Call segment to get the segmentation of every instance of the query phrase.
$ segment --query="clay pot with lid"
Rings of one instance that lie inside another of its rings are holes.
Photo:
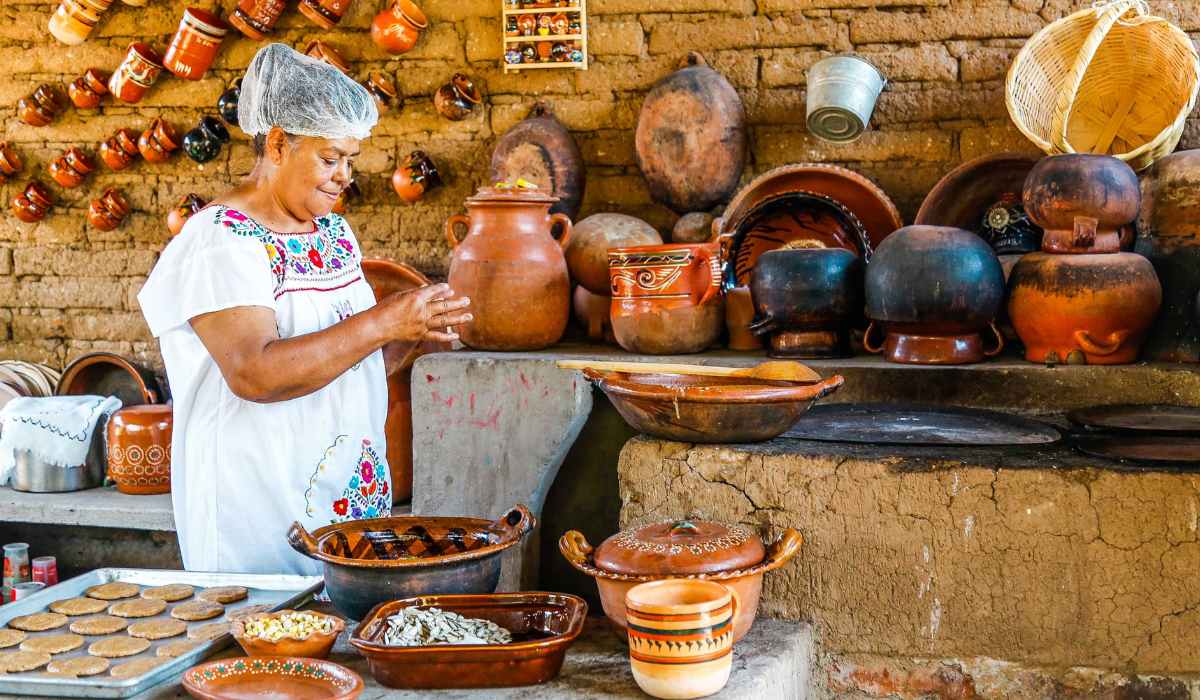
[[[347,60],[332,46],[320,40],[314,40],[309,43],[304,52],[307,56],[324,62],[336,68],[345,74],[349,74],[351,66]]]
[[[409,154],[393,173],[391,180],[393,188],[399,197],[407,203],[411,204],[420,200],[426,192],[442,186],[442,181],[436,166],[430,157],[421,150],[415,150]]]
[[[871,321],[864,338],[864,346],[869,352],[882,353],[888,361],[911,364],[961,364],[979,362],[986,356],[995,356],[1003,347],[1003,339],[994,322],[1004,300],[1005,288],[1003,270],[992,248],[975,233],[952,227],[908,226],[887,237],[875,252],[865,272],[866,315]],[[984,339],[984,333],[994,337],[994,346]],[[883,334],[882,341],[876,338],[876,330]]]
[[[411,0],[395,0],[374,17],[370,30],[371,40],[382,50],[393,55],[403,54],[415,46],[423,31],[428,25],[428,20],[422,10]]]
[[[100,145],[99,152],[101,160],[111,169],[115,171],[121,170],[129,166],[136,158],[140,152],[137,145],[138,135],[130,129],[119,129],[115,134]]]
[[[207,203],[203,198],[193,192],[185,195],[180,200],[167,214],[167,227],[171,236],[176,236],[181,232],[188,218],[202,209]]]
[[[111,76],[108,85],[109,92],[116,98],[128,103],[135,103],[141,100],[163,71],[162,58],[153,48],[143,42],[134,42],[129,47],[125,58]]]
[[[222,146],[230,140],[229,132],[219,120],[211,116],[204,116],[197,127],[187,132],[182,139],[182,146],[187,155],[194,161],[198,163],[205,163],[214,159],[219,153]]]
[[[109,94],[107,85],[111,77],[110,73],[94,68],[88,68],[83,75],[75,79],[68,87],[68,95],[71,101],[79,109],[93,109],[99,106],[104,95]]]
[[[85,41],[98,23],[101,17],[111,4],[113,0],[62,0],[49,21],[48,28],[50,34],[61,43],[68,45],[77,45]]]
[[[211,65],[229,28],[228,24],[218,16],[196,7],[188,7],[184,12],[176,32],[167,48],[163,61],[164,67],[177,77],[189,80],[200,80]]]
[[[228,17],[228,22],[248,38],[257,41],[264,39],[271,32],[286,6],[286,2],[282,0],[239,0],[237,6]]]
[[[699,54],[692,52],[679,70],[657,82],[646,97],[639,114],[635,137],[637,161],[654,200],[679,213],[707,210],[729,198],[736,189],[746,162],[747,140],[744,108],[737,92],[721,74],[709,67]]]
[[[535,184],[542,190],[560,199],[552,208],[552,213],[563,213],[573,219],[578,215],[586,184],[585,168],[581,153],[573,137],[555,116],[549,104],[543,101],[537,101],[528,116],[508,130],[497,142],[492,155],[489,180],[493,182],[507,181],[515,182],[519,177]],[[603,293],[598,289],[592,288],[593,293]]]
[[[147,162],[158,163],[167,161],[174,152],[179,149],[179,140],[173,127],[164,119],[156,118],[151,125],[139,138],[137,143],[139,152]]]
[[[661,245],[663,241],[657,230],[646,222],[633,216],[617,213],[598,213],[587,217],[575,224],[571,239],[565,249],[565,255],[572,278],[591,293],[606,296],[611,294],[608,250],[615,248]]]
[[[1123,253],[1063,255],[1032,253],[1021,258],[1010,275],[1008,311],[1014,327],[1025,347],[1025,358],[1032,362],[1051,364],[1122,364],[1134,362],[1147,332],[1154,320],[1162,301],[1162,287],[1151,263],[1142,255]]]
[[[171,442],[173,430],[173,410],[170,404],[147,404],[122,408],[112,415],[107,424],[108,476],[115,482],[118,492],[133,495],[149,495],[169,493],[171,484]]]
[[[559,539],[560,552],[575,569],[596,579],[604,611],[621,639],[625,636],[625,594],[635,585],[649,581],[684,577],[719,581],[733,589],[740,603],[734,623],[734,640],[739,640],[749,632],[756,616],[764,573],[782,567],[799,552],[803,542],[802,534],[790,527],[780,537],[769,545],[746,527],[699,520],[684,519],[657,523],[628,529],[610,537],[594,549],[581,532],[570,530]]]
[[[114,188],[107,188],[100,198],[92,200],[89,206],[87,217],[90,224],[101,231],[111,231],[119,227],[130,211],[130,206],[121,192]]]
[[[52,179],[61,186],[68,189],[76,187],[83,183],[86,178],[95,168],[95,162],[88,154],[77,147],[71,147],[51,162],[48,167],[48,171]]]
[[[435,109],[444,117],[453,121],[459,121],[466,118],[482,100],[481,94],[469,77],[462,73],[455,73],[451,80],[436,91],[433,98]]]
[[[53,205],[54,201],[49,190],[39,182],[31,181],[22,192],[16,195],[10,203],[10,210],[20,220],[27,223],[34,223],[44,218]]]
[[[57,86],[49,84],[42,84],[37,87],[34,92],[18,101],[17,110],[18,117],[26,124],[39,127],[48,125],[67,107],[67,101]]]
[[[5,141],[0,142],[0,184],[6,182],[8,178],[18,173],[23,168],[23,163],[19,155],[14,147],[9,143]]]
[[[457,296],[470,297],[473,321],[460,328],[461,341],[476,350],[510,351],[543,349],[559,341],[568,323],[571,299],[569,276],[562,248],[569,243],[572,227],[570,219],[562,214],[550,214],[549,210],[556,198],[529,189],[484,187],[466,201],[468,215],[454,215],[446,222],[446,235],[452,251],[447,281]],[[461,241],[454,232],[459,224],[467,228],[467,234]],[[552,237],[551,230],[557,223],[563,232],[558,242]]]
[[[1023,197],[1024,208],[1033,223],[1044,229],[1042,250],[1049,253],[1115,253],[1121,249],[1121,229],[1133,222],[1138,212],[1140,196],[1137,175],[1125,162],[1110,156],[1090,154],[1066,154],[1043,158],[1030,171],[1024,184]]]
[[[663,355],[703,352],[718,340],[724,327],[724,299],[721,293],[721,267],[719,246],[715,243],[701,244],[676,244],[613,248],[608,251],[612,304],[610,313],[615,336],[620,346],[628,352]]]

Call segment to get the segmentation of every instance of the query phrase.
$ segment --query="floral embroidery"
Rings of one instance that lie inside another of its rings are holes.
[[[253,238],[261,242],[265,248],[276,283],[275,292],[276,299],[289,291],[309,290],[328,291],[339,289],[361,278],[359,255],[351,238],[348,225],[340,215],[332,214],[317,218],[314,223],[316,228],[313,232],[289,234],[277,233],[267,229],[237,210],[221,207],[217,213],[218,221],[236,235]]]
[[[338,523],[353,519],[381,517],[389,515],[391,511],[390,479],[386,462],[375,449],[369,439],[362,439],[357,460],[348,465],[343,461],[353,446],[347,443],[348,435],[339,435],[326,450],[322,459],[308,480],[308,488],[305,493],[306,516],[319,517],[318,509],[323,508],[316,501],[325,499],[318,494],[318,482],[326,472],[342,474],[347,467],[352,467],[349,480],[339,496],[328,501],[331,513],[330,523]]]

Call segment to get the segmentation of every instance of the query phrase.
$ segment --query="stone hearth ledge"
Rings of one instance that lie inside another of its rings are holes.
[[[176,531],[170,495],[130,495],[121,493],[111,486],[66,493],[29,493],[16,491],[8,487],[0,487],[0,521],[74,526],[101,527],[156,531]]]

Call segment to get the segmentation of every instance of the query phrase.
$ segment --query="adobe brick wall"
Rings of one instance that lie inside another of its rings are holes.
[[[356,0],[336,31],[320,32],[289,6],[274,38],[301,47],[315,37],[328,41],[353,61],[356,78],[376,68],[392,73],[404,98],[404,107],[385,116],[358,162],[367,201],[349,217],[368,253],[404,259],[432,275],[444,274],[447,256],[441,224],[484,179],[494,139],[524,116],[535,97],[546,97],[578,140],[589,167],[584,214],[613,209],[645,217],[666,232],[675,215],[651,202],[635,164],[632,135],[642,97],[655,81],[672,70],[689,49],[700,50],[737,88],[745,102],[751,131],[751,164],[744,176],[792,161],[844,163],[878,180],[910,219],[927,189],[955,163],[987,152],[1031,148],[1007,121],[1002,76],[1023,38],[1082,3],[1060,0],[590,0],[591,66],[588,72],[560,70],[504,75],[500,67],[499,0],[424,0],[431,26],[414,51],[392,60],[372,45],[365,31],[380,2]],[[239,36],[229,38],[207,79],[193,83],[165,77],[138,106],[110,105],[88,112],[70,110],[49,128],[21,125],[11,105],[41,82],[68,82],[91,66],[113,69],[133,38],[164,48],[187,1],[153,0],[144,9],[115,4],[88,42],[76,47],[59,46],[45,30],[55,2],[0,3],[0,104],[9,105],[3,137],[16,144],[27,165],[22,176],[2,186],[4,211],[0,218],[0,355],[59,365],[85,351],[108,348],[157,364],[157,349],[141,321],[134,296],[167,238],[163,214],[186,191],[213,196],[249,170],[253,158],[242,136],[216,160],[200,167],[181,154],[165,165],[139,164],[119,174],[102,170],[76,191],[53,188],[60,203],[44,222],[24,225],[7,213],[7,202],[31,174],[43,178],[47,162],[71,144],[92,149],[119,127],[142,129],[160,115],[183,131],[211,112],[226,83],[239,75],[259,45]],[[803,125],[805,69],[822,56],[853,49],[878,62],[893,82],[876,109],[875,129],[854,144],[835,148],[808,136]],[[415,206],[401,204],[386,180],[399,158],[417,146],[432,154],[448,185]],[[434,112],[429,95],[458,69],[477,77],[486,96],[485,106],[465,122],[449,123]],[[120,186],[136,210],[121,228],[108,234],[85,223],[86,204],[107,186]],[[1200,30],[1200,0],[1150,3],[1189,31]],[[1194,121],[1183,143],[1200,143]]]

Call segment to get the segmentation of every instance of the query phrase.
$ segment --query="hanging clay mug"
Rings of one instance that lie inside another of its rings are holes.
[[[189,80],[200,80],[211,65],[229,28],[228,24],[219,17],[209,12],[190,6],[185,11],[176,32],[167,48],[163,61],[164,67],[177,77]]]
[[[458,121],[467,117],[482,100],[481,94],[471,80],[466,75],[456,72],[450,81],[437,90],[433,99],[435,108],[442,116],[453,121]]]
[[[23,162],[13,146],[5,141],[0,143],[0,184],[6,182],[8,178],[18,173],[23,168]]]
[[[22,122],[37,127],[46,126],[56,118],[67,106],[66,100],[56,86],[49,84],[42,84],[37,87],[34,92],[18,101],[17,113]]]
[[[285,8],[286,4],[285,0],[239,0],[237,7],[228,17],[228,22],[249,38],[256,41],[264,39],[266,35],[270,33]]]
[[[61,186],[68,189],[76,187],[83,183],[89,173],[95,169],[94,159],[77,147],[72,147],[52,161],[48,167],[49,174],[54,181]]]
[[[410,0],[395,0],[392,4],[376,15],[372,22],[370,33],[372,41],[382,50],[393,55],[403,54],[413,48],[419,39],[423,30],[428,26],[428,20],[420,8]]]
[[[211,116],[204,116],[198,126],[185,134],[182,141],[183,148],[189,157],[197,163],[205,163],[211,161],[218,155],[223,144],[227,143],[230,138],[229,132],[219,120]]]
[[[75,79],[68,87],[68,95],[71,101],[79,109],[94,109],[100,105],[103,96],[109,94],[107,84],[110,78],[110,74],[95,68],[89,68],[83,75]]]
[[[138,139],[138,150],[147,162],[156,163],[164,162],[169,159],[173,152],[179,148],[179,142],[174,129],[169,123],[157,117],[151,125]]]
[[[187,220],[196,213],[206,206],[206,201],[197,194],[188,193],[168,212],[167,221],[168,230],[171,236],[176,236],[181,232]]]
[[[113,96],[127,103],[135,103],[140,101],[159,76],[163,69],[162,58],[155,50],[145,43],[136,42],[131,44],[124,59],[110,78],[108,89]]]
[[[115,134],[100,145],[99,152],[101,160],[111,169],[115,171],[124,169],[130,165],[140,153],[137,144],[138,137],[131,129],[119,129]]]
[[[304,52],[308,56],[324,62],[338,69],[345,74],[349,74],[351,67],[349,63],[334,47],[319,40],[314,40],[308,44]]]
[[[351,0],[301,0],[299,4],[299,11],[312,22],[323,29],[333,29],[344,15],[350,5]]]
[[[49,21],[48,27],[49,33],[62,43],[68,45],[77,45],[85,41],[98,23],[102,15],[111,4],[113,0],[62,0]]]
[[[1140,201],[1139,183],[1135,173],[1126,163],[1111,156],[1090,154],[1067,154],[1042,158],[1030,171],[1025,180],[1023,196],[1024,208],[1030,219],[1044,230],[1042,250],[1048,253],[1117,253],[1121,248],[1122,228],[1133,222],[1138,212]]]
[[[242,80],[239,78],[233,81],[228,89],[224,91],[217,101],[217,108],[222,120],[231,125],[238,126],[238,104]]]
[[[362,199],[362,192],[356,181],[352,179],[349,183],[339,194],[331,210],[334,213],[344,215],[351,204]]]
[[[375,100],[377,108],[380,114],[387,112],[396,104],[397,92],[394,82],[387,74],[379,71],[372,71],[364,85]]]
[[[23,191],[15,196],[10,204],[10,210],[20,220],[27,223],[34,223],[44,218],[53,204],[53,200],[48,188],[36,181],[31,181]]]
[[[442,181],[436,167],[431,159],[423,151],[417,150],[411,153],[392,175],[392,186],[400,198],[407,203],[414,203],[420,200],[425,193],[442,185]]]
[[[628,352],[651,354],[681,354],[701,352],[717,341],[724,326],[724,307],[721,293],[721,265],[718,243],[700,244],[678,244],[612,248],[608,252],[612,299],[611,316],[614,333],[620,346]]]
[[[130,211],[130,206],[120,191],[114,188],[107,188],[100,198],[91,201],[87,215],[88,222],[96,228],[103,231],[115,230],[122,222]]]

